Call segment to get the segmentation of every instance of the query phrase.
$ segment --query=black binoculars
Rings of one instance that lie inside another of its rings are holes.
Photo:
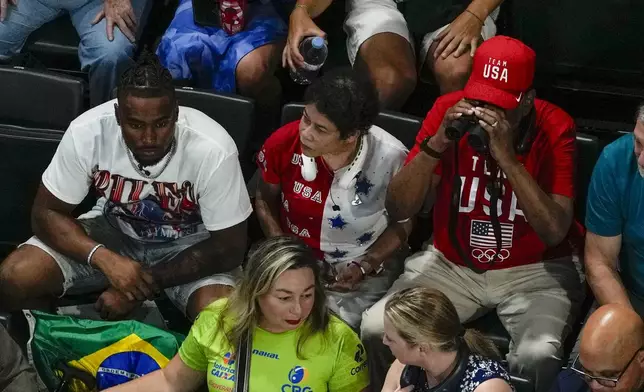
[[[449,140],[456,141],[461,139],[466,134],[468,134],[468,142],[471,147],[478,152],[484,153],[489,151],[489,136],[486,130],[480,126],[478,116],[462,114],[462,116],[450,122],[446,127],[446,135]],[[479,102],[470,102],[475,106],[479,105]]]

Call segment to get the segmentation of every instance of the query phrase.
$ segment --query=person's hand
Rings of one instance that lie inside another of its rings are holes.
[[[131,0],[105,0],[103,9],[96,16],[92,23],[94,25],[100,22],[104,17],[106,20],[106,31],[109,42],[114,40],[114,26],[117,25],[123,34],[133,43],[135,42],[135,33],[137,29],[137,19],[131,4]]]
[[[105,259],[95,258],[93,264],[103,272],[107,278],[111,286],[122,293],[131,301],[138,300],[153,299],[159,291],[151,275],[144,271],[141,265],[135,261],[115,253],[112,253],[110,257]]]
[[[451,54],[457,58],[466,52],[469,46],[470,52],[470,56],[473,56],[481,39],[482,23],[477,17],[466,11],[464,11],[447,27],[433,40],[438,41],[438,45],[433,53],[434,60],[441,56],[444,60]]]
[[[465,115],[474,115],[474,107],[467,101],[463,99],[455,104],[455,105],[446,111],[441,124],[438,130],[428,143],[431,148],[438,152],[442,153],[454,142],[447,137],[446,133],[446,129],[451,122]]]
[[[141,301],[131,301],[123,294],[114,288],[110,287],[101,294],[94,306],[95,310],[100,313],[101,318],[105,320],[118,320],[123,319],[129,315],[134,309],[141,305]]]
[[[513,132],[503,109],[476,107],[473,112],[479,120],[481,127],[487,131],[489,138],[490,153],[495,160],[500,165],[511,160],[515,160],[516,156],[514,148],[513,137]]]
[[[332,291],[345,292],[353,291],[357,290],[359,283],[363,281],[365,277],[362,273],[361,269],[354,263],[349,263],[339,270],[334,282],[329,285],[328,289]]]
[[[4,22],[5,18],[6,18],[7,14],[8,7],[10,4],[16,6],[18,2],[18,0],[0,0],[0,22]]]
[[[302,66],[304,60],[299,50],[299,45],[304,38],[310,36],[318,36],[326,38],[326,33],[319,28],[313,21],[306,8],[296,6],[292,12],[289,19],[289,28],[287,40],[282,56],[282,66],[290,68],[294,70]]]

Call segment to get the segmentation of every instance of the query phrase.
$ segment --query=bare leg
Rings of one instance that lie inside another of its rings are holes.
[[[59,266],[51,256],[39,248],[31,245],[23,245],[8,256],[0,265],[0,310],[10,312],[22,309],[43,309],[50,310],[53,300],[62,293],[64,278]]]
[[[240,60],[237,66],[236,73],[237,86],[240,93],[255,100],[257,107],[257,119],[256,124],[257,134],[252,136],[253,142],[262,143],[269,134],[279,126],[279,121],[281,101],[281,85],[275,74],[276,69],[279,63],[284,43],[275,43],[262,46],[252,51]]]
[[[403,37],[393,33],[380,33],[370,38],[361,45],[354,66],[357,70],[369,72],[371,76],[379,95],[382,109],[398,110],[403,105],[416,86],[417,75],[414,56],[411,45]]]
[[[186,312],[189,319],[194,320],[201,311],[207,306],[213,302],[221,298],[226,297],[231,293],[233,289],[231,286],[223,285],[209,285],[200,288],[193,293],[188,300]]]
[[[471,72],[472,58],[468,52],[456,58],[451,55],[444,59],[441,57],[434,59],[433,54],[438,42],[434,42],[428,51],[425,63],[422,72],[427,75],[433,74],[439,86],[441,95],[445,94],[463,89],[468,79]]]

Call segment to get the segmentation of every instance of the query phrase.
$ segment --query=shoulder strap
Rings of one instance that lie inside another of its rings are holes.
[[[468,268],[479,274],[486,272],[486,271],[475,264],[464,250],[457,234],[458,216],[460,205],[462,181],[459,172],[458,152],[459,148],[458,144],[454,146],[454,167],[452,189],[450,208],[449,212],[448,231],[450,241],[461,258]]]
[[[249,387],[251,352],[251,334],[248,330],[240,339],[238,346],[238,356],[235,374],[235,379],[234,392],[249,392]]]

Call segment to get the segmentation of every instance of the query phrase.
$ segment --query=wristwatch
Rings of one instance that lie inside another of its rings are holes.
[[[440,160],[442,155],[441,153],[429,147],[428,143],[432,136],[427,136],[422,142],[420,145],[420,149],[425,153],[431,157]]]

